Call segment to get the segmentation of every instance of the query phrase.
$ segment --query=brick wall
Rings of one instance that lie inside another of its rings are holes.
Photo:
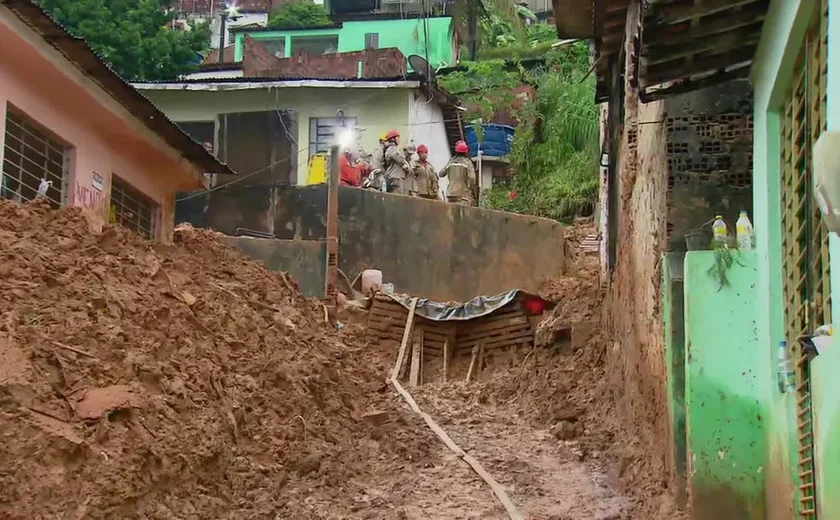
[[[406,58],[397,48],[373,49],[362,51],[323,55],[309,55],[305,53],[299,53],[289,58],[277,58],[256,40],[246,35],[243,47],[243,73],[244,77],[323,78],[356,78],[358,74],[358,63],[362,61],[362,77],[370,79],[404,77],[406,73]]]

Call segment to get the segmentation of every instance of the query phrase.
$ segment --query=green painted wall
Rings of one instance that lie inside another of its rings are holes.
[[[756,305],[757,256],[754,251],[735,253],[737,261],[727,272],[729,285],[721,288],[720,282],[707,272],[715,262],[715,253],[711,251],[687,252],[684,265],[685,329],[687,347],[686,386],[687,428],[691,479],[692,512],[697,519],[765,519],[764,472],[766,445],[764,433],[770,380],[767,375],[770,370],[768,352],[758,342],[756,326],[759,310]]]
[[[812,391],[815,414],[815,444],[817,468],[818,519],[827,519],[840,518],[840,444],[840,383],[837,372],[840,365],[840,350],[835,346],[812,361]]]
[[[671,449],[672,470],[676,481],[676,497],[677,505],[681,510],[687,507],[687,466],[685,380],[685,337],[683,263],[684,253],[665,253],[662,258],[662,301],[664,342],[665,350],[666,390],[670,426],[669,430]]]
[[[257,40],[275,40],[281,38],[285,39],[285,57],[293,56],[291,38],[297,36],[315,36],[338,35],[338,52],[349,52],[365,50],[365,34],[374,33],[379,35],[378,48],[397,48],[407,57],[413,53],[426,57],[424,22],[422,19],[392,19],[387,20],[345,21],[341,28],[240,32],[235,34],[235,59],[239,62],[242,58],[242,50],[245,33]],[[435,67],[456,65],[453,55],[455,50],[451,34],[451,17],[446,17],[428,18],[429,46],[429,62]]]
[[[813,0],[772,0],[764,25],[760,44],[754,60],[752,79],[755,91],[754,124],[754,224],[758,257],[758,339],[770,360],[767,378],[773,382],[775,367],[774,346],[784,338],[781,257],[780,158],[780,123],[779,114],[785,93],[790,85],[794,63],[803,43],[806,30],[817,2]],[[767,486],[766,500],[769,519],[793,519],[798,495],[799,476],[796,470],[797,446],[794,397],[792,393],[781,394],[776,386],[772,385],[770,390],[766,432],[767,438],[766,472]]]
[[[755,91],[754,180],[754,222],[759,260],[758,300],[760,307],[758,329],[759,343],[767,345],[769,352],[782,337],[781,250],[779,164],[779,111],[785,91],[790,84],[794,62],[803,44],[807,28],[820,2],[813,0],[772,0],[765,22],[760,45],[754,61],[752,79]],[[812,387],[816,413],[818,502],[820,509],[820,518],[840,518],[840,495],[827,493],[828,489],[840,489],[840,464],[838,412],[838,384],[836,375],[840,369],[840,355],[834,354],[819,358],[814,362]],[[799,476],[795,470],[797,446],[794,397],[790,393],[782,395],[774,385],[771,389],[767,434],[767,493],[768,519],[792,519],[798,499]],[[828,85],[827,121],[829,131],[840,131],[840,98],[834,98],[831,93],[840,90],[840,66],[832,66],[840,55],[840,0],[829,0]],[[830,239],[831,284],[833,293],[840,285],[840,240],[833,234]],[[840,316],[840,294],[832,297],[834,316]]]

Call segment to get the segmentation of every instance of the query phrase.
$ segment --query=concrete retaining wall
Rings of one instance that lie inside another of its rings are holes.
[[[464,301],[478,295],[497,293],[516,288],[536,292],[545,277],[561,273],[565,263],[563,226],[556,221],[358,189],[342,187],[339,196],[339,267],[351,280],[366,267],[382,269],[385,282],[394,282],[396,290],[432,299]],[[307,294],[322,296],[324,282],[314,272],[323,272],[324,255],[320,245],[326,234],[326,186],[319,185],[302,187],[248,187],[239,198],[234,188],[211,193],[210,204],[180,208],[179,221],[206,222],[209,227],[233,235],[239,226],[273,234],[278,240],[231,238],[231,242],[272,269],[288,271]],[[206,208],[203,218],[182,214],[200,208]],[[225,204],[214,204],[213,197],[224,200]]]

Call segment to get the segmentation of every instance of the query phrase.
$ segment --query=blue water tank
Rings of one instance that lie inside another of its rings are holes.
[[[465,127],[465,140],[469,148],[469,153],[471,157],[477,156],[480,149],[485,156],[503,157],[510,153],[511,146],[515,133],[515,129],[511,126],[496,124],[482,124],[483,140],[479,145],[474,128],[470,126]]]

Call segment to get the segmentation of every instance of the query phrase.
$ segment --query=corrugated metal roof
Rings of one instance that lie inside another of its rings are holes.
[[[93,80],[114,99],[127,109],[135,118],[160,137],[183,157],[202,171],[208,173],[236,174],[226,164],[222,163],[184,132],[147,98],[121,77],[92,50],[85,40],[73,36],[47,13],[31,0],[0,0],[0,4],[5,6],[87,76]]]
[[[163,80],[141,81],[135,82],[135,84],[199,84],[208,83],[212,84],[219,83],[267,83],[300,82],[304,81],[311,82],[331,82],[354,83],[421,82],[423,78],[419,75],[412,73],[403,76],[370,78],[356,78],[336,77],[332,78],[318,77],[296,77],[292,76],[288,77],[223,77],[215,78],[209,77],[188,79],[172,80]]]

